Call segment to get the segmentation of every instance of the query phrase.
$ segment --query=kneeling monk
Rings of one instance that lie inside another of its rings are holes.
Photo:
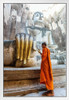
[[[46,43],[44,43],[46,42],[42,43],[42,49],[43,49],[41,54],[40,50],[38,51],[41,55],[42,58],[41,65],[40,80],[40,84],[45,84],[48,91],[46,94],[48,95],[46,96],[54,96],[53,88],[54,90],[53,83],[53,79],[52,68],[50,56],[50,50],[46,47]]]

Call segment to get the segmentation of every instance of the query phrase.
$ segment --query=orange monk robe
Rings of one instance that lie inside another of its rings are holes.
[[[41,66],[40,79],[40,84],[45,84],[47,89],[49,90],[53,90],[54,86],[53,88],[53,79],[52,68],[50,56],[50,50],[47,48],[43,48],[42,54],[41,57],[42,57]]]

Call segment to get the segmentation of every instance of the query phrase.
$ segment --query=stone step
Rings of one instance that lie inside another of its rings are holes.
[[[29,93],[38,92],[36,91],[46,90],[46,87],[45,86],[37,85],[30,85],[32,86],[28,86],[19,88],[9,89],[5,89],[4,92],[4,96],[21,96],[25,95]]]
[[[33,85],[19,88],[16,88],[4,89],[4,96],[23,96],[27,94],[37,92],[43,90],[47,91],[45,85],[43,84],[39,84],[37,85]],[[54,84],[54,88],[59,88],[60,86],[61,83],[61,88],[62,87],[65,87],[66,83],[64,82],[63,84],[62,82],[58,83],[59,82],[55,83]]]
[[[29,79],[21,80],[9,81],[4,81],[4,89],[16,88],[20,88],[26,86],[34,85],[37,84],[37,86],[40,82],[40,78],[37,78],[33,79]],[[56,76],[58,77],[54,77],[54,82],[60,82],[58,81],[62,82],[65,82],[66,80],[66,76]]]
[[[27,79],[25,80],[30,79],[40,78],[40,69],[36,67],[37,68],[29,68],[31,69],[27,68],[26,69],[24,68],[4,68],[4,80],[7,81],[20,80],[22,80]],[[59,69],[53,69],[53,75],[54,77],[58,76],[62,76],[66,74],[66,68],[62,68],[64,69],[61,68]]]

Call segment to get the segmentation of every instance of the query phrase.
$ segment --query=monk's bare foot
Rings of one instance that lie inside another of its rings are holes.
[[[54,92],[55,91],[51,90],[47,92],[46,95],[47,96],[54,96]]]

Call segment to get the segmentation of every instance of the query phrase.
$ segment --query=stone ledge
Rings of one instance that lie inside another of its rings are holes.
[[[37,69],[31,69],[33,68],[29,69],[19,68],[20,69],[16,68],[4,68],[4,80],[7,81],[20,80],[22,80],[27,79],[25,80],[29,79],[33,79],[40,78],[40,69],[35,68]],[[64,67],[63,69],[61,68],[59,69],[53,69],[53,75],[54,77],[59,76],[67,75],[66,74],[66,70]]]

